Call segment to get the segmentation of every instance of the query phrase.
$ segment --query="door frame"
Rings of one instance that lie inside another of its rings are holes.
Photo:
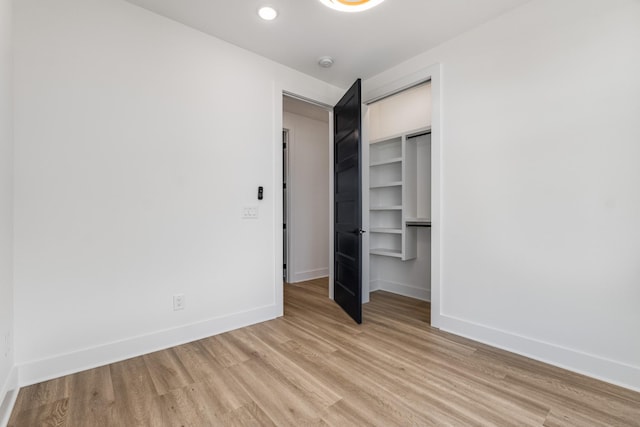
[[[390,72],[383,73],[383,78],[376,77],[374,86],[365,82],[363,89],[363,103],[367,105],[410,88],[429,81],[431,82],[432,110],[431,138],[431,266],[431,327],[440,328],[442,313],[441,298],[442,292],[442,241],[441,237],[443,226],[442,209],[443,205],[442,194],[443,177],[442,172],[442,95],[441,64],[437,63],[431,66],[409,74],[403,73],[402,69],[394,69]],[[366,260],[368,267],[370,254],[363,249],[363,260]],[[367,159],[369,154],[368,144],[362,144],[366,147]]]
[[[290,166],[291,144],[292,130],[283,127],[283,144],[286,144],[286,147],[282,147],[283,153],[283,185],[284,183],[284,176],[286,171],[287,182],[286,183],[286,205],[283,193],[283,224],[285,224],[284,220],[286,217],[286,237],[283,241],[283,270],[285,265],[287,266],[286,270],[286,274],[283,274],[284,281],[289,282],[292,261],[294,257],[290,250],[291,246],[291,239],[290,232],[292,228],[292,222],[291,207],[293,203],[292,196],[292,187],[290,179]],[[284,185],[280,187],[284,189]]]
[[[328,110],[329,118],[329,174],[330,178],[328,184],[330,189],[329,196],[329,231],[330,235],[329,244],[329,298],[333,299],[333,211],[331,207],[333,203],[333,109],[332,105],[339,100],[343,93],[339,88],[329,93],[324,85],[322,91],[316,92],[303,85],[297,87],[286,85],[276,80],[273,87],[273,131],[272,138],[274,174],[273,173],[272,189],[282,189],[283,183],[282,132],[284,128],[283,117],[283,96],[288,96],[320,106]],[[274,221],[274,269],[273,273],[274,297],[276,308],[276,316],[282,316],[284,312],[283,265],[283,241],[282,237],[283,211],[283,196],[281,191],[274,191],[273,217]]]

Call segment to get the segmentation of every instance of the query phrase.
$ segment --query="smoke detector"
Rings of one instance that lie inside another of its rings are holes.
[[[328,56],[323,56],[318,59],[318,65],[323,68],[329,68],[334,64],[334,60],[332,57]]]

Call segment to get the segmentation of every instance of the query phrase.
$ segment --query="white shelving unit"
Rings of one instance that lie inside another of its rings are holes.
[[[430,137],[430,126],[370,142],[370,230],[371,234],[370,254],[398,258],[404,261],[417,258],[417,233],[415,228],[410,226],[419,218],[421,222],[430,221],[430,190],[428,195],[419,195],[419,161],[425,161],[420,145],[425,139]]]

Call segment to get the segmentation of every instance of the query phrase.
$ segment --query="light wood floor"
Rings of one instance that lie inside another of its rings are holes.
[[[509,426],[640,426],[640,394],[591,379],[432,329],[428,326],[429,304],[379,291],[364,308],[364,325],[357,326],[327,298],[327,280],[318,280],[285,287],[285,317],[148,355],[24,388],[20,392],[9,426],[303,426],[307,425],[354,426],[490,425]]]

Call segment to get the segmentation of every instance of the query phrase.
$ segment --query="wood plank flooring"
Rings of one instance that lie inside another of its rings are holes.
[[[364,307],[364,325],[355,325],[327,296],[327,281],[322,279],[285,287],[285,317],[136,358],[24,388],[20,391],[9,426],[362,426],[486,426],[640,426],[640,394],[429,328],[429,304],[378,291]]]

